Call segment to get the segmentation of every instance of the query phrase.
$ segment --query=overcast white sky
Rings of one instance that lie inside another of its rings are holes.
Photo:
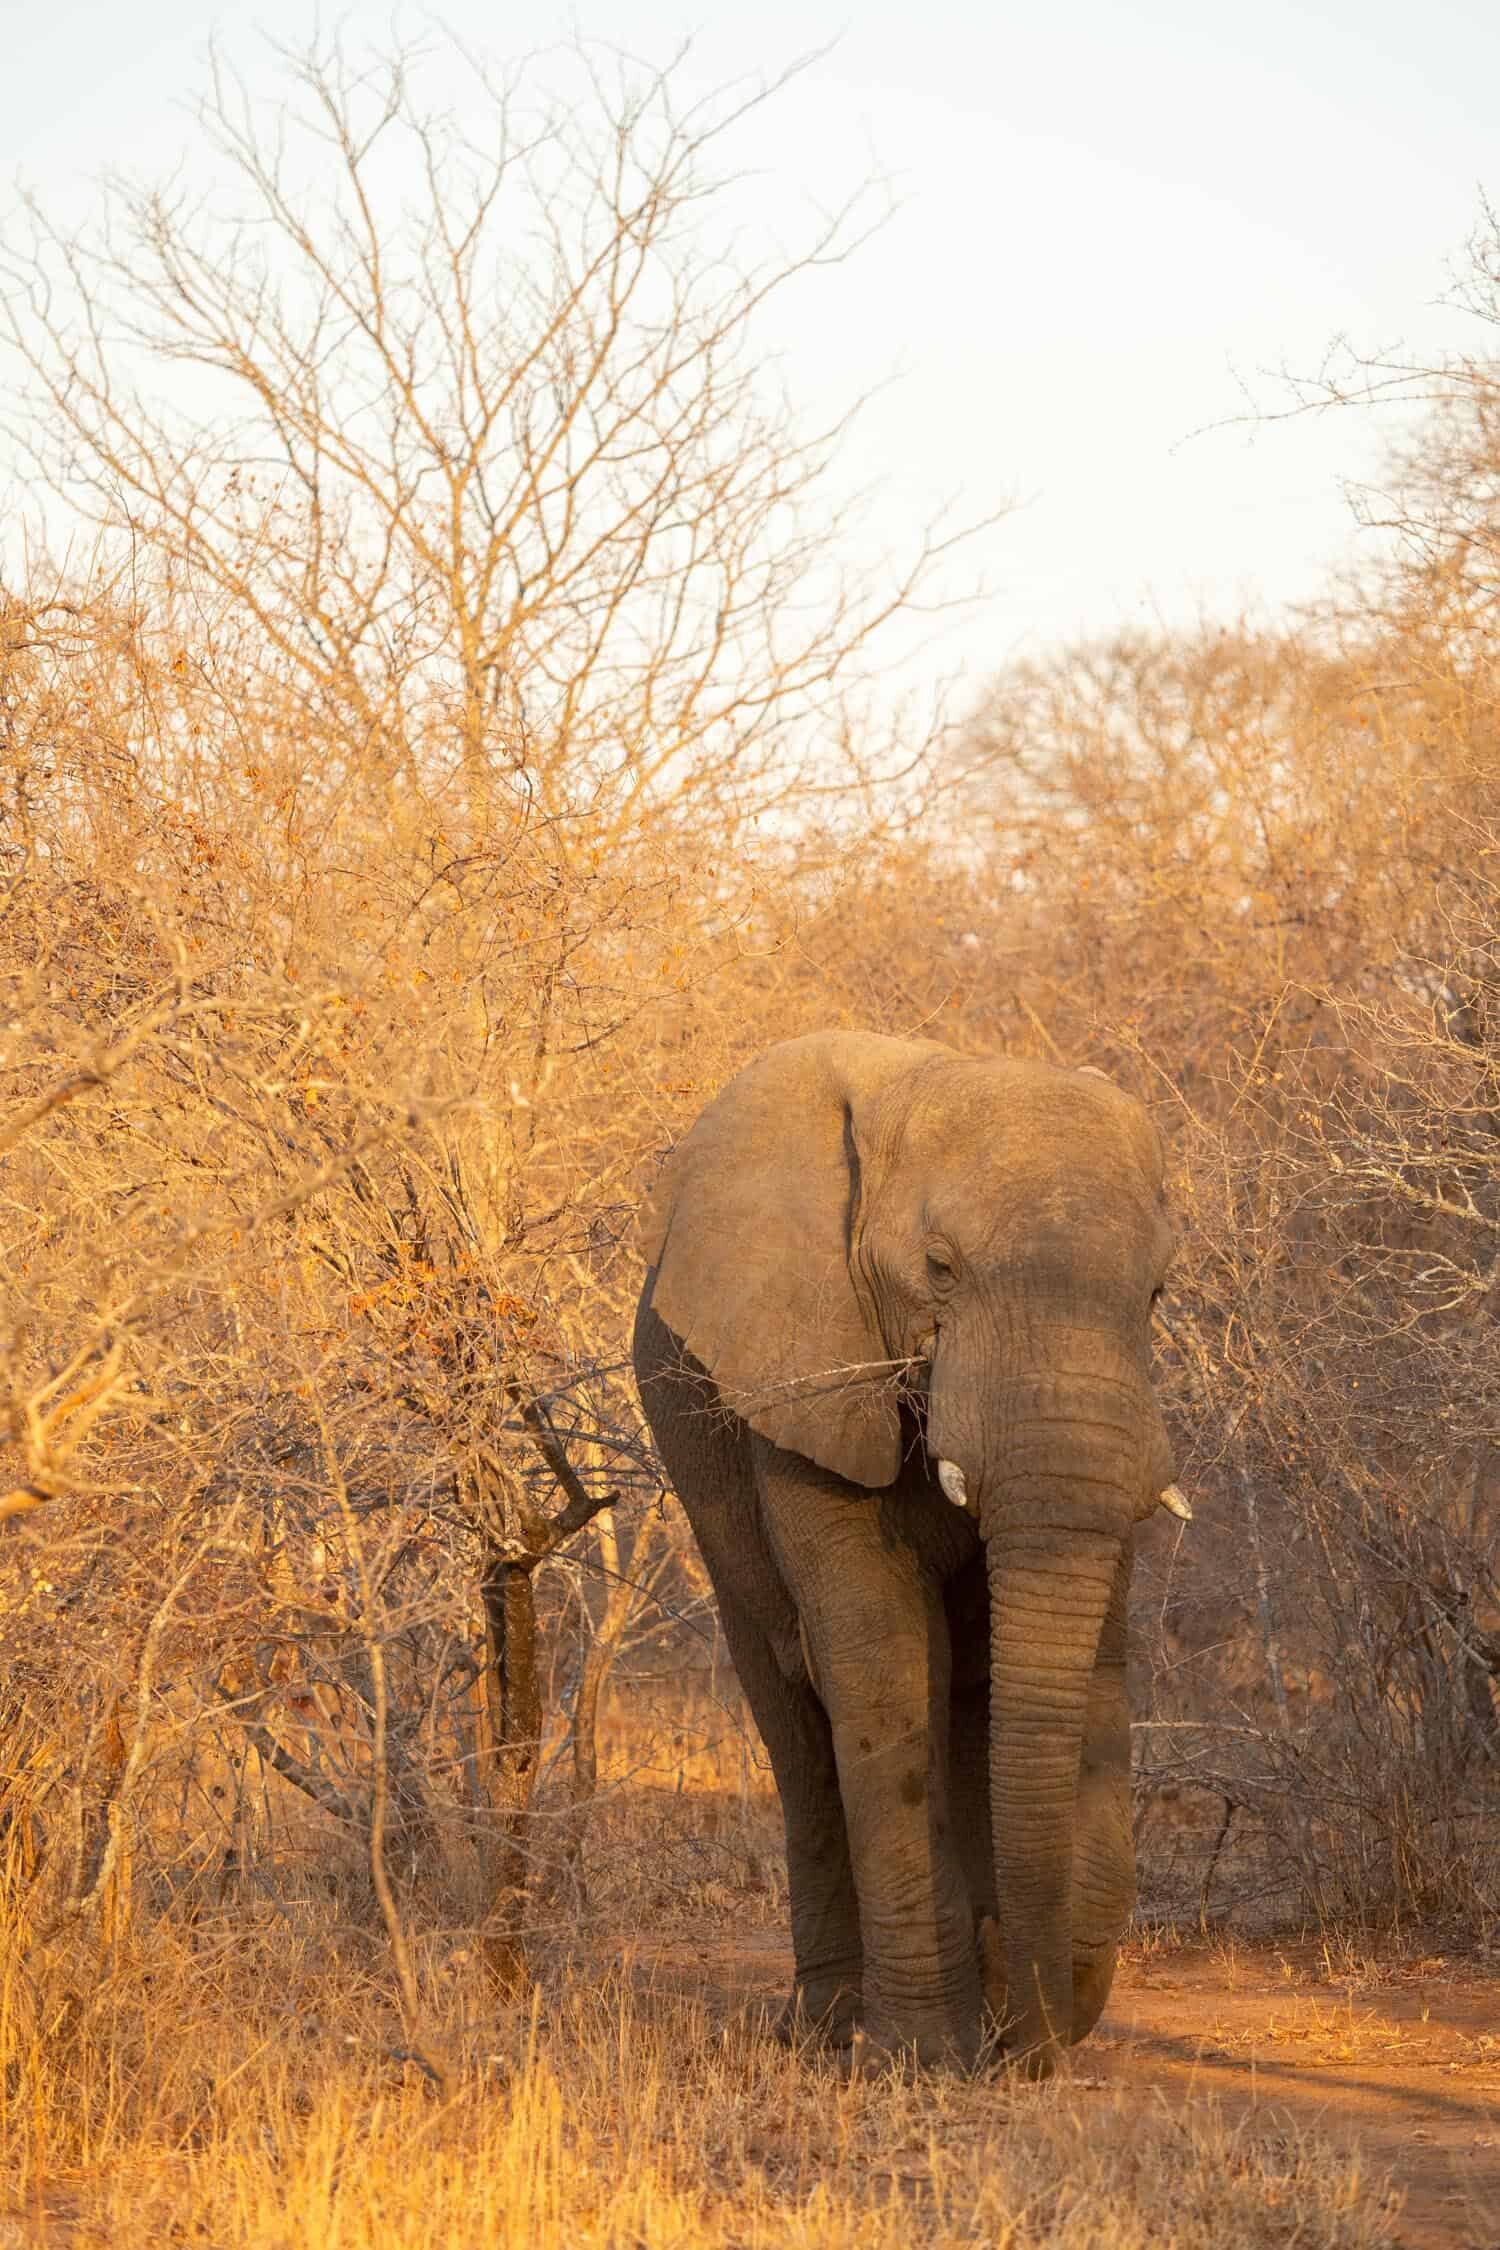
[[[899,367],[905,375],[869,416],[852,467],[881,479],[880,535],[896,543],[953,494],[975,514],[1012,493],[1026,501],[983,543],[988,595],[949,647],[975,680],[1013,655],[1120,624],[1302,599],[1350,541],[1340,481],[1375,462],[1372,426],[1349,417],[1197,435],[1241,408],[1236,372],[1317,365],[1331,336],[1433,350],[1465,333],[1436,301],[1489,186],[1500,193],[1494,90],[1500,83],[1500,9],[1474,0],[1254,0],[1059,0],[1003,4],[719,5],[713,0],[529,0],[524,8],[450,0],[440,16],[476,46],[518,53],[578,25],[658,61],[696,32],[689,76],[706,83],[769,69],[827,40],[834,49],[745,130],[739,158],[762,173],[766,218],[790,235],[800,207],[879,164],[898,179],[905,204],[880,238],[815,296],[789,348],[792,385],[821,405]],[[301,43],[317,20],[303,0],[230,7],[153,0],[0,0],[0,215],[17,178],[73,209],[88,178],[110,163],[155,170],[192,143],[182,104],[201,82],[205,41],[215,27],[253,79],[267,69],[255,30]],[[341,18],[373,36],[425,21],[357,0]]]

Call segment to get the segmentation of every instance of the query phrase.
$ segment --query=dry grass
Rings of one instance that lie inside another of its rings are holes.
[[[1098,2093],[1011,2091],[1000,2086],[860,2084],[787,2056],[741,2025],[720,2025],[699,2002],[640,1998],[616,1979],[564,1982],[532,2015],[473,2027],[457,2092],[442,2108],[394,2064],[370,2056],[380,2032],[347,1988],[310,1990],[362,2029],[333,2036],[287,2014],[198,2005],[191,2063],[171,2061],[169,2039],[141,2059],[154,2084],[127,2097],[95,2048],[99,2118],[87,2165],[62,2163],[32,2140],[17,2166],[14,2218],[31,2220],[37,2240],[346,2246],[507,2244],[690,2245],[995,2244],[1257,2244],[1361,2245],[1386,2239],[1382,2197],[1353,2161],[1201,2114],[1189,2122]],[[128,2029],[102,2010],[99,2035]]]
[[[770,1799],[755,1773],[746,1791],[735,1732],[724,1729],[718,1756],[637,1724],[610,1728],[612,1776],[653,1766],[654,1778],[605,1801],[617,1901],[634,1895],[636,1946],[562,1920],[532,1950],[540,1977],[527,2005],[494,1999],[465,1933],[425,1928],[412,1941],[433,2038],[454,2070],[446,2101],[404,2053],[373,1906],[350,1871],[300,1860],[223,1899],[154,1913],[142,1902],[106,1957],[92,1944],[53,1950],[33,1984],[11,1970],[0,2009],[6,2086],[0,2243],[141,2246],[172,2242],[345,2250],[589,2243],[602,2250],[947,2245],[1298,2245],[1354,2249],[1390,2239],[1387,2197],[1356,2159],[1199,2105],[1179,2111],[1090,2077],[1086,2051],[1071,2077],[1043,2090],[1004,2080],[848,2080],[826,2059],[789,2055],[767,2037],[756,2004],[709,1965],[696,1992],[653,1956],[662,1936],[733,1971],[734,1938],[779,1898],[763,1858]]]

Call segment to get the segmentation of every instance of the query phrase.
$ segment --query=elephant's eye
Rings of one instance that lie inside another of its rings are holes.
[[[942,1250],[929,1249],[926,1255],[926,1264],[929,1281],[938,1289],[950,1287],[956,1278],[956,1269],[950,1257]]]

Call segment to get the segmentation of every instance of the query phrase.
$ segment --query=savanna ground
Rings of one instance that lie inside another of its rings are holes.
[[[814,431],[781,383],[765,311],[858,247],[863,198],[757,265],[732,149],[743,89],[704,103],[611,52],[472,68],[492,118],[477,143],[424,101],[421,56],[353,57],[337,38],[286,64],[285,101],[260,114],[219,70],[200,115],[204,198],[117,179],[81,233],[32,208],[0,230],[5,417],[37,507],[0,562],[0,2241],[300,2245],[1340,2244],[1495,2241],[1500,1815],[1500,1351],[1500,226],[1486,209],[1455,282],[1476,346],[1440,367],[1346,364],[1281,405],[1406,407],[1357,570],[1295,624],[1127,636],[964,685],[959,716],[892,711],[882,651],[963,550],[948,522],[911,558],[861,560],[836,424]],[[1164,1138],[1180,1246],[1156,1320],[1156,1379],[1196,1521],[1143,1528],[1131,1603],[1142,1912],[1107,2020],[1060,2084],[850,2081],[757,2030],[787,1971],[776,1809],[717,1644],[706,1580],[656,1463],[626,1371],[641,1200],[667,1149],[738,1066],[776,1038],[845,1025],[1102,1068],[1146,1102]]]
[[[1103,2024],[1056,2083],[1041,2089],[1003,2077],[852,2080],[826,2057],[786,2054],[765,2032],[790,1972],[776,1800],[731,1688],[716,1703],[660,1680],[622,1688],[606,1710],[586,1909],[560,1898],[533,1935],[536,1981],[523,2001],[496,1997],[468,1928],[436,1924],[430,1899],[405,1901],[445,2087],[408,2055],[359,1863],[273,1779],[256,1777],[254,1821],[281,1834],[249,1886],[203,1833],[178,1878],[178,1913],[133,1916],[52,1966],[37,1990],[6,1987],[7,2124],[0,2243],[48,2246],[189,2243],[406,2250],[459,2244],[646,2246],[1044,2245],[1493,2245],[1500,2236],[1500,2057],[1493,1957],[1202,1930],[1149,1893]]]

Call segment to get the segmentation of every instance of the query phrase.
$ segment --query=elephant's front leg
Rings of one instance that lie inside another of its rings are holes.
[[[718,1526],[700,1513],[697,1533],[716,1588],[721,1620],[735,1668],[771,1761],[783,1814],[795,1968],[792,1994],[778,2024],[778,2035],[791,2042],[807,2033],[837,2047],[848,2046],[860,2018],[862,1958],[848,1840],[828,1717],[803,1670],[795,1611],[767,1556],[756,1580],[761,1598],[756,1611],[742,1597],[732,1555],[716,1536]],[[742,1548],[757,1536],[753,1530],[740,1530]]]
[[[778,2036],[791,2043],[807,2034],[836,2047],[847,2047],[860,2020],[862,1961],[847,1834],[828,1719],[809,1682],[795,1671],[795,1634],[783,1631],[774,1644],[746,1618],[733,1594],[720,1596],[720,1613],[736,1668],[772,1763],[783,1814],[794,1955],[794,1989],[778,2025]]]
[[[814,1686],[828,1714],[853,1870],[862,1944],[864,2030],[872,2050],[971,2066],[979,2048],[980,1998],[972,1911],[951,1826],[948,1771],[949,1643],[940,1588],[892,1529],[888,1512],[911,1503],[867,1494],[797,1458],[757,1441],[756,1466],[768,1531],[800,1617]]]

